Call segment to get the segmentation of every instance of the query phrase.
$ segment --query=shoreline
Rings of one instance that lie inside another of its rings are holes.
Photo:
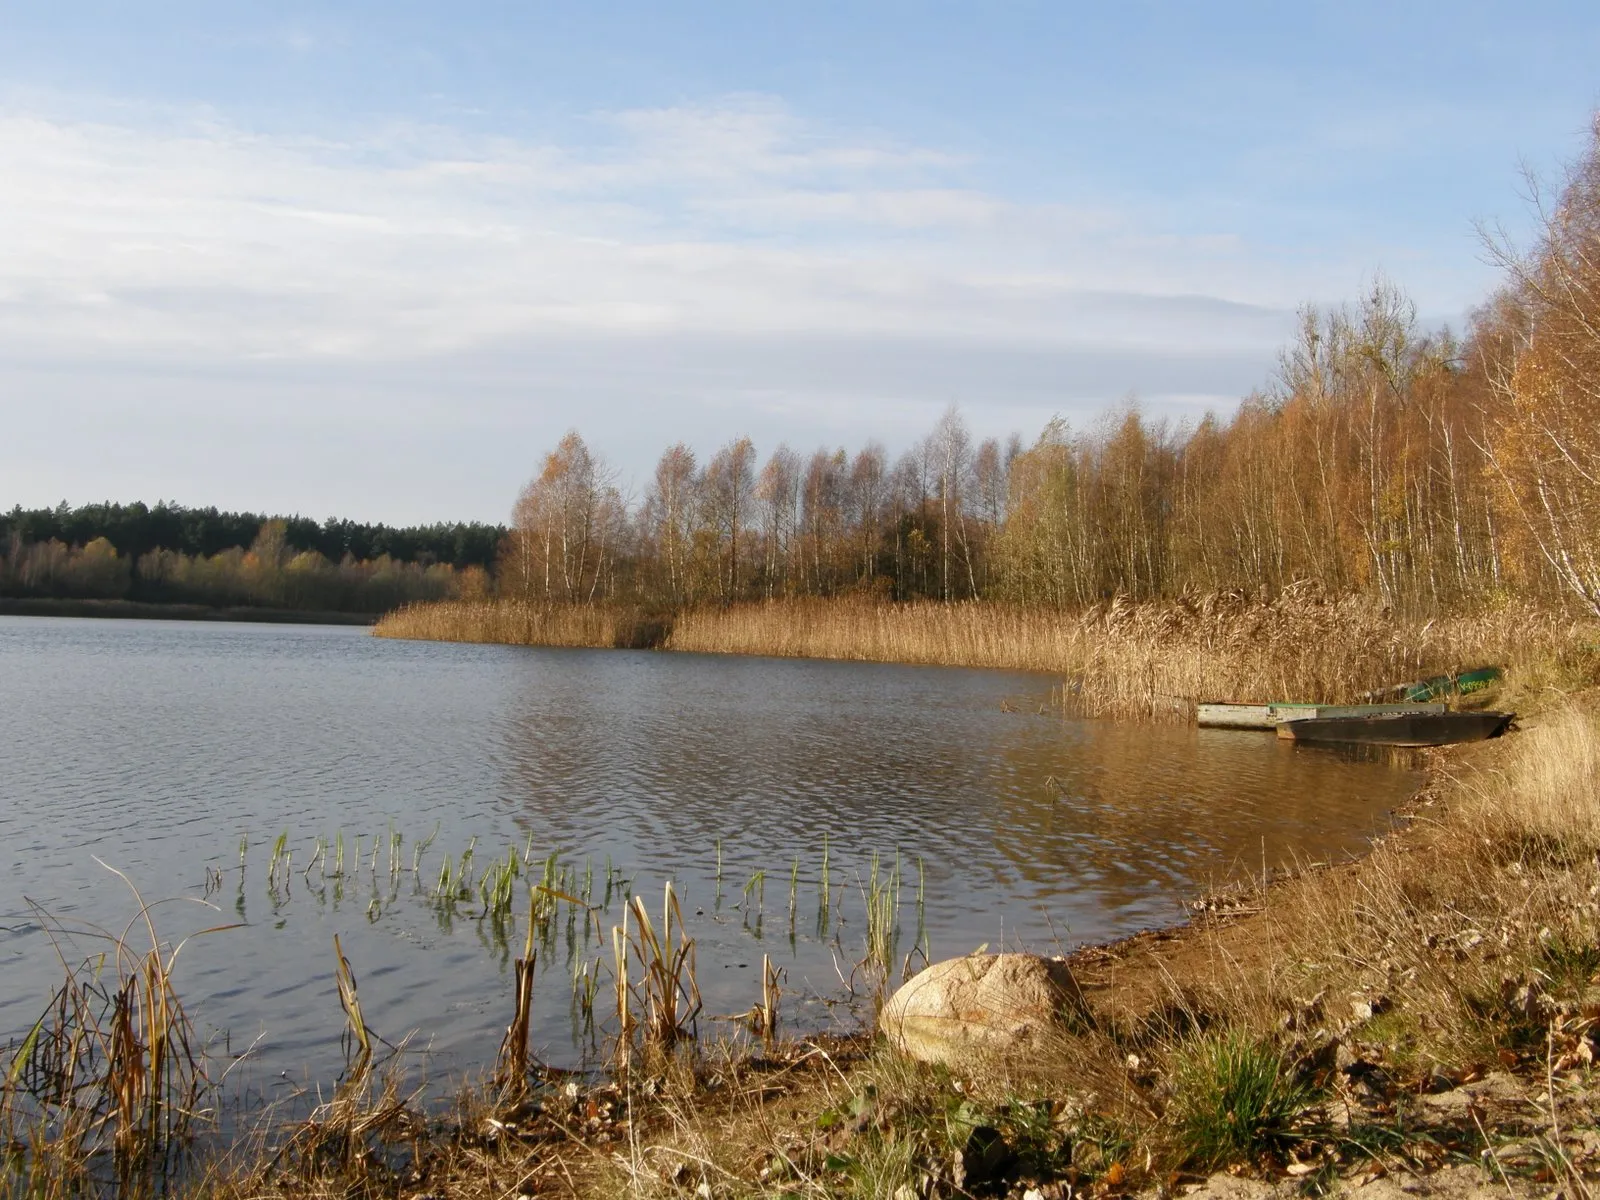
[[[1496,697],[1544,695],[1519,732],[1498,740],[1427,752],[1423,783],[1362,855],[1186,900],[1187,920],[1073,950],[1066,959],[1084,993],[1086,1019],[1020,1067],[977,1060],[954,1068],[923,1066],[894,1054],[872,1032],[731,1043],[712,1030],[671,1052],[640,1050],[630,1072],[589,1079],[533,1068],[530,1089],[510,1094],[485,1075],[464,1085],[454,1110],[423,1109],[403,1080],[361,1075],[307,1120],[264,1124],[256,1139],[201,1162],[171,1195],[310,1200],[334,1194],[476,1200],[513,1195],[1025,1197],[1201,1196],[1203,1200],[1292,1200],[1306,1194],[1401,1200],[1402,1189],[1467,1200],[1487,1188],[1520,1200],[1562,1186],[1577,1200],[1600,1169],[1600,957],[1600,673],[1588,659],[1581,682],[1535,662],[1494,687]],[[1276,1116],[1240,1131],[1220,1049],[1263,1073]],[[1196,1113],[1215,1100],[1217,1120],[1195,1133]]]
[[[219,622],[372,626],[382,615],[237,606],[221,608],[206,605],[182,603],[154,603],[117,599],[0,598],[0,616],[208,621]]]
[[[1600,641],[1598,627],[1554,612],[1518,606],[1431,617],[1401,617],[1363,596],[1330,597],[1311,586],[1263,601],[1230,592],[1136,605],[1115,599],[1078,612],[986,602],[897,604],[854,597],[820,600],[784,600],[666,612],[627,606],[546,606],[507,601],[454,601],[408,606],[384,615],[373,628],[374,637],[549,647],[636,648],[772,657],[945,666],[1045,673],[1066,681],[1072,704],[1086,716],[1192,721],[1198,702],[1273,703],[1285,700],[1342,705],[1397,683],[1491,663],[1506,667],[1551,661]]]

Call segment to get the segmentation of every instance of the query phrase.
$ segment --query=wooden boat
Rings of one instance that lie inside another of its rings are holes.
[[[1490,711],[1474,712],[1394,713],[1372,716],[1331,716],[1284,721],[1277,728],[1278,737],[1306,743],[1359,744],[1410,747],[1433,746],[1483,740],[1501,735],[1514,719],[1514,714]]]
[[[1197,705],[1197,724],[1204,728],[1259,729],[1266,730],[1278,728],[1285,722],[1316,718],[1376,716],[1392,713],[1444,713],[1447,706],[1442,702],[1421,704],[1401,703],[1336,706],[1295,703],[1280,703],[1259,705],[1210,703]]]

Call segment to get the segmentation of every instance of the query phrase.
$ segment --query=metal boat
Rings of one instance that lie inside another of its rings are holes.
[[[1277,725],[1278,737],[1306,743],[1359,744],[1411,747],[1435,746],[1488,739],[1502,735],[1514,718],[1514,714],[1494,711],[1396,713],[1368,716],[1329,716],[1289,720]]]

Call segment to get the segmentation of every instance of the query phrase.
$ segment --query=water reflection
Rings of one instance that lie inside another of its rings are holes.
[[[719,838],[726,869],[747,872],[800,858],[812,880],[826,830],[844,861],[847,881],[873,849],[923,858],[946,942],[997,934],[1000,916],[1018,938],[1054,925],[1087,937],[1108,936],[1176,912],[1175,897],[1261,864],[1354,852],[1410,779],[1386,764],[1319,757],[1262,734],[1070,720],[1037,709],[1049,685],[1035,677],[919,668],[620,654],[573,655],[564,661],[559,687],[530,677],[503,730],[507,809],[518,822],[565,845],[593,847],[647,871],[704,887]]]
[[[180,985],[203,1026],[241,1046],[261,1035],[258,1071],[314,1075],[336,1063],[340,1016],[332,978],[332,934],[355,964],[369,1021],[392,1040],[418,1027],[447,1064],[470,1065],[492,1056],[507,1015],[506,931],[476,917],[478,901],[442,908],[427,898],[441,865],[476,839],[478,863],[524,846],[599,881],[611,863],[617,892],[601,923],[615,921],[625,886],[659,903],[661,883],[674,877],[690,914],[709,1011],[748,1010],[763,951],[789,967],[793,1023],[830,1019],[816,995],[832,995],[862,948],[861,898],[873,850],[902,871],[902,954],[923,925],[935,956],[1001,942],[1036,945],[1108,937],[1176,916],[1180,901],[1231,871],[1352,852],[1414,783],[1408,769],[1290,746],[1265,735],[1066,720],[1041,708],[1051,682],[1043,677],[914,667],[382,642],[349,629],[0,618],[0,855],[1,1037],[28,1028],[60,970],[28,897],[54,917],[122,925],[131,911],[128,893],[91,860],[99,854],[156,894],[200,896],[207,869],[225,872],[215,903],[248,924],[186,948]],[[438,831],[417,878],[292,879],[284,896],[266,892],[267,848],[287,833],[302,872],[318,837],[386,837],[391,826],[404,837],[407,864],[419,840]],[[537,990],[535,1040],[549,1061],[579,1061],[567,999],[571,975],[600,950],[592,928],[561,920]],[[831,881],[826,923],[819,923],[824,839]],[[765,872],[764,894],[743,891],[756,871]],[[914,909],[920,870],[927,904]],[[791,922],[790,872],[799,864]]]

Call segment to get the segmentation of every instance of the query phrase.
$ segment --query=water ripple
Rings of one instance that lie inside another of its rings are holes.
[[[515,845],[591,867],[599,892],[608,858],[656,905],[662,880],[675,877],[692,914],[709,1011],[747,1009],[763,951],[789,969],[792,994],[837,991],[833,960],[859,954],[861,894],[874,850],[902,870],[902,952],[915,935],[918,870],[924,875],[926,932],[936,957],[984,942],[1040,946],[1107,937],[1175,918],[1180,900],[1217,879],[1289,860],[1351,853],[1414,783],[1410,772],[1244,734],[1063,720],[1037,711],[1052,681],[1040,677],[914,667],[386,642],[343,628],[0,618],[0,839],[9,868],[0,884],[0,1038],[28,1027],[59,980],[59,962],[29,900],[56,921],[123,927],[135,907],[124,884],[94,864],[94,854],[129,874],[148,898],[202,895],[208,868],[224,878],[210,905],[161,909],[166,935],[240,921],[185,946],[178,980],[197,1019],[238,1050],[265,1030],[253,1070],[324,1076],[337,1069],[341,1018],[333,981],[333,934],[355,966],[369,1022],[392,1041],[417,1028],[445,1062],[472,1067],[492,1056],[508,1016],[510,945],[467,912],[442,920],[406,876],[393,897],[366,874],[316,894],[303,876],[315,836],[361,838],[364,855],[392,828],[404,837],[403,861],[437,827],[422,873],[428,882],[476,836],[479,864]],[[579,1062],[568,999],[571,971],[600,952],[591,928],[556,929],[536,996],[537,1041],[552,1060]],[[265,879],[271,842],[286,831],[295,850],[288,899],[271,900]],[[817,932],[817,881],[826,837],[837,925]],[[788,880],[797,860],[800,885],[791,929]],[[764,870],[764,898],[744,888]]]

